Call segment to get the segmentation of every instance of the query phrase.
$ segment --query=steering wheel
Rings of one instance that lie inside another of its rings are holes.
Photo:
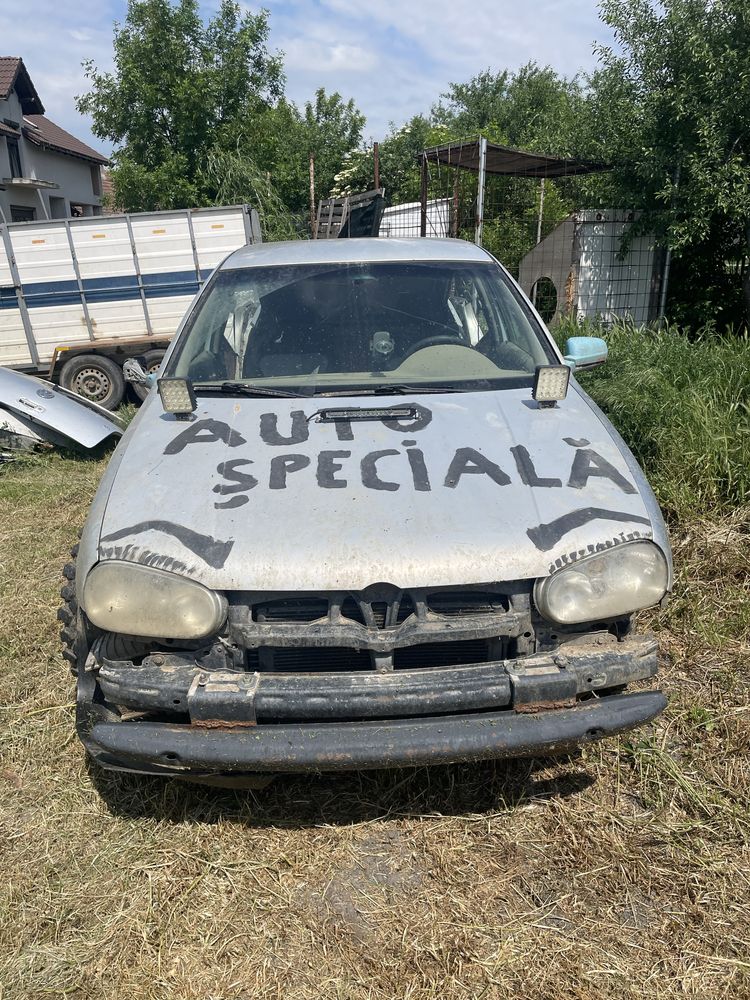
[[[442,334],[430,336],[421,339],[416,344],[412,345],[408,352],[403,355],[400,360],[400,364],[403,364],[407,359],[420,350],[432,346],[444,345],[457,346],[466,346],[455,336]]]

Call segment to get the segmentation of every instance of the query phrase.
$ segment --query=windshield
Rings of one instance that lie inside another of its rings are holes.
[[[219,271],[188,323],[165,374],[190,378],[198,389],[227,381],[271,389],[323,393],[336,390],[387,391],[389,386],[428,389],[431,384],[460,389],[496,388],[529,384],[536,365],[556,361],[531,315],[497,265],[446,262],[414,263],[393,262],[257,267]]]

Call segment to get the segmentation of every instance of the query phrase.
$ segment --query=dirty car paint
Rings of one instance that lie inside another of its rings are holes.
[[[634,461],[612,430],[573,382],[567,398],[552,408],[539,408],[526,389],[417,396],[415,419],[323,422],[318,418],[326,399],[255,399],[199,395],[197,411],[188,423],[164,412],[154,393],[142,407],[117,470],[102,521],[98,557],[130,560],[172,568],[215,589],[273,591],[361,590],[381,581],[403,588],[543,577],[568,561],[632,538],[664,538],[661,518],[655,523],[653,498]],[[336,398],[336,408],[370,406],[367,398]],[[383,396],[377,406],[403,405],[409,398]]]

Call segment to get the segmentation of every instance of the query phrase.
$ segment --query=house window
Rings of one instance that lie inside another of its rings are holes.
[[[7,144],[10,167],[10,177],[23,177],[21,165],[20,153],[18,140],[14,138],[7,138]]]
[[[65,218],[67,217],[66,200],[62,197],[49,196],[50,217],[54,219]]]
[[[23,206],[17,206],[11,205],[10,208],[11,218],[11,222],[27,222],[34,221],[36,217],[36,211],[34,208],[30,208]]]

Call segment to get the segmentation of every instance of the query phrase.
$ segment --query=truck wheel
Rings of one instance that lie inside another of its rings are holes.
[[[76,649],[78,634],[78,607],[76,597],[75,577],[76,573],[76,558],[79,547],[77,543],[71,550],[71,561],[65,564],[62,571],[64,582],[60,592],[62,600],[62,604],[57,613],[57,618],[62,624],[60,635],[62,646],[62,656],[67,661],[73,676],[78,674]]]
[[[90,355],[79,355],[70,359],[63,365],[60,376],[60,384],[65,388],[92,402],[111,410],[115,410],[122,400],[125,388],[124,376],[121,369],[115,362],[104,356]]]
[[[165,350],[153,349],[142,354],[143,362],[142,366],[147,374],[155,373],[160,366],[165,354]],[[149,386],[132,383],[133,390],[138,398],[143,401],[150,390]]]

